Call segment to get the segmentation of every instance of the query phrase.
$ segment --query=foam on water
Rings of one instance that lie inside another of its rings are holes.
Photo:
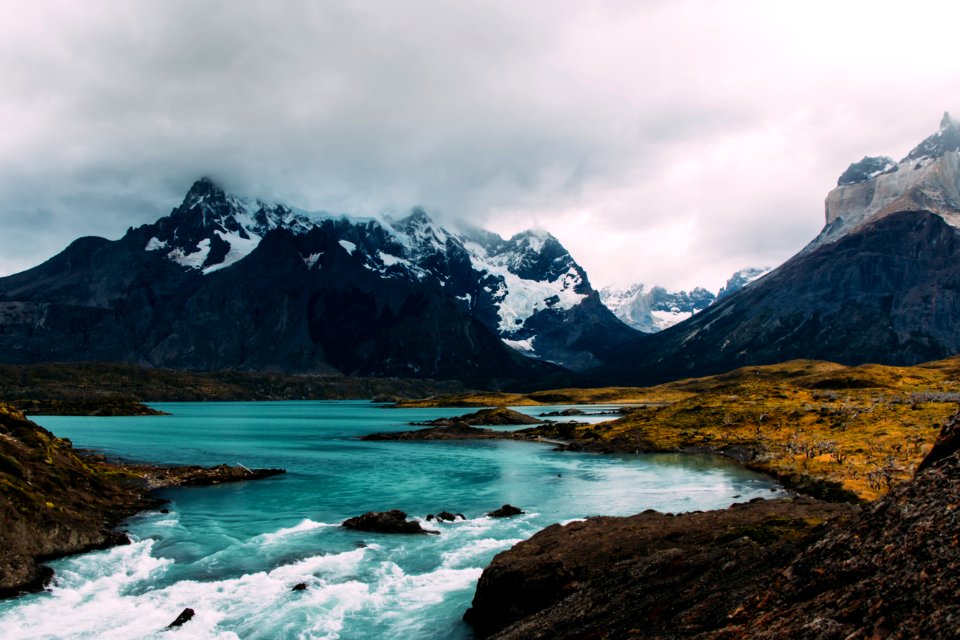
[[[282,528],[272,533],[266,533],[258,536],[258,541],[267,544],[273,544],[280,543],[290,536],[296,535],[326,527],[336,527],[341,526],[338,524],[324,523],[311,520],[308,517],[295,526],[287,528]]]

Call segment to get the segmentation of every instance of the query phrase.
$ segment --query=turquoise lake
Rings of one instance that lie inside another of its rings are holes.
[[[670,512],[724,508],[735,502],[782,494],[773,481],[717,458],[681,455],[604,455],[556,452],[547,444],[505,441],[439,442],[362,442],[357,437],[373,432],[409,429],[408,422],[467,413],[466,409],[392,409],[361,401],[338,402],[178,403],[151,404],[173,415],[154,417],[35,417],[37,422],[81,448],[95,448],[109,455],[152,462],[212,465],[222,463],[288,469],[285,475],[254,482],[162,492],[170,513],[148,512],[126,522],[132,545],[55,561],[56,581],[50,591],[0,603],[0,639],[78,638],[93,639],[172,638],[273,639],[472,638],[470,628],[461,621],[482,570],[496,554],[548,525],[594,515],[630,515],[650,508]],[[439,536],[396,536],[349,531],[338,526],[344,519],[369,511],[398,508],[419,519],[442,510],[465,514],[466,521],[423,525],[441,531]],[[506,502],[528,512],[510,519],[491,519],[483,515]],[[194,618],[174,633],[163,629],[187,606],[197,611]],[[571,406],[515,408],[531,415]],[[307,591],[290,591],[300,581],[309,584]]]

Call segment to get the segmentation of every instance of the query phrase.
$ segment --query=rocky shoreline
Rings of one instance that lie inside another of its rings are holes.
[[[151,493],[158,488],[197,486],[257,479],[284,473],[281,469],[248,469],[223,465],[207,468],[192,466],[171,467],[145,464],[107,461],[103,456],[75,450],[69,440],[59,438],[24,417],[21,412],[0,402],[0,520],[4,525],[0,530],[0,599],[28,592],[42,590],[53,577],[53,571],[42,564],[55,558],[129,543],[128,537],[115,529],[122,521],[140,511],[158,506],[163,503]]]
[[[597,517],[563,526],[553,525],[495,557],[480,579],[472,607],[465,616],[481,638],[511,639],[634,638],[693,638],[719,640],[802,638],[813,640],[848,640],[874,638],[955,638],[960,609],[956,594],[960,586],[960,413],[946,425],[915,479],[893,488],[888,495],[864,507],[824,503],[807,498],[755,501],[724,510],[671,516],[650,511],[626,518]]]

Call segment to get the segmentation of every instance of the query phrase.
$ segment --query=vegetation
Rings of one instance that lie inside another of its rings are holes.
[[[468,406],[507,404],[611,403],[636,405],[623,418],[598,425],[582,425],[544,435],[568,437],[593,450],[646,451],[703,450],[725,453],[812,494],[837,499],[853,494],[867,501],[887,492],[892,486],[912,476],[917,464],[931,447],[944,421],[956,411],[960,396],[960,356],[914,367],[867,365],[852,367],[820,361],[794,361],[776,365],[748,367],[720,375],[679,381],[646,388],[565,389],[524,394],[496,394],[460,395],[421,401],[417,404]]]

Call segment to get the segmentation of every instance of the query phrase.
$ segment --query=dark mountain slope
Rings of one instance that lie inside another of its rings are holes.
[[[861,231],[807,253],[800,254],[761,281],[733,295],[679,325],[643,339],[622,350],[618,363],[597,370],[592,381],[638,384],[720,372],[751,364],[767,364],[801,358],[822,359],[848,364],[871,362],[887,364],[912,364],[948,356],[960,351],[960,243],[956,230],[931,212],[913,211],[886,216]]]
[[[668,330],[633,341],[584,379],[587,384],[645,384],[721,372],[747,365],[775,363],[797,358],[820,359],[847,364],[914,364],[960,353],[960,155],[953,141],[960,138],[960,125],[945,115],[940,131],[926,139],[899,164],[887,159],[867,158],[849,167],[826,201],[826,226],[813,242],[775,271]]]

